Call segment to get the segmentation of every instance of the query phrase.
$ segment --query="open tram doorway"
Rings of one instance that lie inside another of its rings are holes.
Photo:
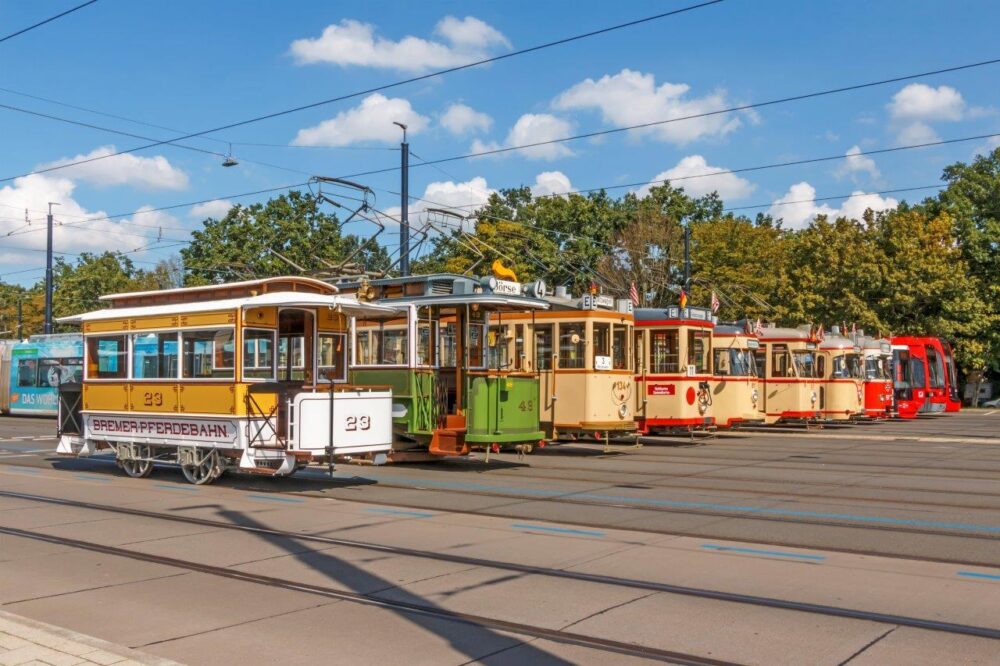
[[[291,383],[301,386],[315,386],[315,315],[312,311],[300,309],[281,309],[278,316],[278,346],[277,381],[284,383]]]

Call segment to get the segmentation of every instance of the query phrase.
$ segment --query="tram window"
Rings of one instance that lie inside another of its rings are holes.
[[[753,357],[749,351],[740,349],[715,349],[713,352],[713,362],[714,374],[720,376],[755,376],[754,364]]]
[[[418,322],[417,329],[416,364],[419,366],[431,366],[435,365],[435,360],[436,341],[433,334],[437,331],[437,323],[424,320]]]
[[[817,361],[816,356],[812,351],[799,351],[793,353],[796,373],[799,377],[806,378],[822,377],[822,372],[824,369],[821,355],[819,361]]]
[[[17,366],[17,378],[16,385],[19,387],[34,387],[38,385],[38,359],[19,359]]]
[[[903,350],[893,351],[894,381],[894,385],[898,388],[907,388],[911,387],[912,368],[910,355],[908,351]]]
[[[376,338],[380,338],[381,362],[382,365],[407,365],[408,353],[407,331],[404,327],[399,329],[385,329],[375,332]]]
[[[771,350],[771,376],[777,378],[783,378],[795,376],[790,364],[790,359],[786,344],[782,345],[774,344]]]
[[[244,329],[243,335],[244,341],[243,374],[244,379],[274,379],[274,332],[269,330],[251,329]]]
[[[849,354],[847,359],[848,371],[851,378],[860,379],[864,379],[863,358],[860,354]]]
[[[926,387],[926,376],[925,367],[923,359],[917,358],[911,358],[910,362],[912,382],[912,386],[922,388]]]
[[[633,349],[634,353],[634,368],[639,371],[645,368],[644,349],[644,335],[642,331],[635,331],[634,336],[634,345]]]
[[[612,334],[612,361],[614,369],[628,369],[628,327],[621,325],[615,325]]]
[[[470,368],[479,368],[484,367],[485,355],[485,324],[481,323],[469,323],[469,333],[468,356]]]
[[[694,365],[696,374],[703,374],[707,372],[708,364],[708,355],[711,332],[700,330],[692,330],[688,332],[688,365]]]
[[[610,367],[611,355],[611,325],[606,323],[595,323],[593,325],[593,341],[594,357],[593,361],[595,369],[607,369]],[[602,357],[607,360],[598,360]]]
[[[234,335],[232,329],[182,332],[183,369],[182,376],[186,379],[234,379],[235,374],[234,361]]]
[[[525,370],[526,361],[525,354],[524,324],[517,324],[514,328],[514,352],[513,367],[517,370]]]
[[[535,365],[538,370],[548,370],[552,369],[553,336],[553,329],[551,325],[537,325],[534,330]]]
[[[752,353],[754,368],[754,374],[757,376],[765,376],[766,372],[766,351],[759,349]]]
[[[131,335],[132,353],[132,379],[176,379],[178,375],[178,356],[177,333],[140,333]]]
[[[319,380],[329,382],[332,375],[332,381],[344,381],[347,377],[347,353],[346,336],[342,334],[331,334],[326,333],[320,334],[318,348]]]
[[[873,357],[870,357],[865,359],[865,379],[870,380],[878,379],[883,377],[882,370],[882,359],[878,359]]]
[[[457,363],[457,348],[456,327],[454,323],[448,323],[439,327],[440,349],[440,367],[456,367]]]
[[[127,349],[126,336],[111,336],[87,337],[87,379],[124,379],[127,375]]]
[[[509,346],[510,336],[513,334],[509,325],[494,325],[489,327],[487,335],[487,343],[488,367],[496,369],[509,369],[511,364],[509,358]]]
[[[674,373],[679,372],[679,336],[677,331],[671,330],[656,330],[651,332],[650,341],[650,353],[651,357],[650,368],[650,373]]]
[[[944,371],[943,365],[941,357],[936,350],[928,346],[927,349],[927,363],[929,371],[930,383],[930,388],[941,389],[945,388]]]
[[[40,360],[37,381],[37,387],[58,387],[64,383],[80,381],[82,373],[82,360],[78,358],[60,359],[51,358]]]
[[[581,323],[560,323],[559,368],[580,369],[585,368],[585,324]]]
[[[840,355],[833,358],[833,363],[832,378],[847,378],[851,377],[846,355]]]

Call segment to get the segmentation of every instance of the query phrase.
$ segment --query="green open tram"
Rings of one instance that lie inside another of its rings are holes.
[[[526,451],[543,442],[545,434],[540,425],[539,373],[525,370],[508,358],[508,342],[499,326],[508,315],[547,309],[544,282],[525,284],[490,277],[480,280],[456,274],[429,275],[337,283],[343,293],[355,294],[361,299],[395,307],[402,313],[395,319],[373,320],[357,319],[354,323],[350,382],[361,385],[386,385],[393,390],[394,460],[417,459],[430,456],[466,455],[474,448],[497,452],[505,448]]]

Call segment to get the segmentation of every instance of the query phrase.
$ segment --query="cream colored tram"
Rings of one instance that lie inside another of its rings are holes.
[[[575,299],[562,286],[545,299],[551,307],[547,311],[491,317],[490,334],[508,342],[495,348],[505,355],[497,363],[515,372],[538,373],[540,420],[547,440],[589,438],[600,439],[636,431],[633,402],[634,389],[631,345],[634,327],[633,305],[629,300],[616,300],[609,296],[588,294]]]
[[[712,408],[711,382],[713,378],[711,368],[712,332],[716,323],[710,310],[705,308],[672,306],[664,309],[644,308],[635,310],[635,343],[636,419],[640,433],[657,433],[710,428],[715,424]]]
[[[712,372],[713,378],[711,386],[712,413],[719,428],[730,428],[763,423],[765,419],[759,384],[759,370],[755,359],[761,344],[748,321],[737,324],[718,324],[712,331]]]
[[[819,356],[817,360],[816,375],[820,381],[819,398],[819,409],[823,419],[834,421],[846,421],[865,415],[864,395],[864,358],[861,346],[851,339],[842,335],[838,327],[833,326],[830,334],[823,335],[818,345]]]
[[[759,334],[760,348],[757,353],[757,367],[763,371],[759,383],[766,423],[811,421],[822,419],[820,404],[820,388],[817,371],[819,337],[813,327],[783,328],[768,325]]]
[[[386,388],[348,385],[348,332],[351,317],[392,317],[395,309],[339,295],[336,287],[309,278],[283,277],[237,283],[150,292],[118,294],[101,298],[110,307],[60,320],[82,325],[85,351],[83,385],[75,391],[64,388],[61,400],[59,454],[86,456],[102,450],[113,450],[119,465],[132,477],[147,477],[157,462],[179,464],[190,483],[210,483],[228,469],[278,476],[290,474],[308,464],[361,457],[381,463],[392,445],[392,393]]]

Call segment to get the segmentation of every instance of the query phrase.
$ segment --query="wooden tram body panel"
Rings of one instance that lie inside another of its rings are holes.
[[[355,325],[355,356],[350,367],[353,381],[381,381],[398,389],[393,404],[394,456],[399,460],[426,454],[437,456],[467,455],[473,447],[497,450],[504,447],[531,448],[545,439],[539,423],[539,381],[536,373],[513,369],[505,363],[507,344],[490,331],[490,325],[518,312],[547,309],[543,286],[527,285],[490,278],[479,280],[456,274],[437,274],[356,282],[343,282],[338,285],[345,293],[360,293],[370,301],[397,307],[406,317],[389,321],[372,322],[358,321]]]
[[[618,311],[609,308],[617,306],[613,301],[605,302],[596,297],[586,296],[579,300],[560,297],[548,298],[553,310],[529,314],[505,315],[491,327],[508,343],[508,357],[516,370],[537,373],[539,381],[540,420],[548,440],[581,436],[599,437],[604,434],[635,431],[632,349],[634,322],[630,301],[618,301]]]
[[[83,324],[85,373],[78,403],[64,410],[79,410],[75,431],[62,434],[59,452],[85,456],[100,448],[114,448],[126,471],[138,477],[150,473],[154,459],[180,463],[189,479],[197,483],[211,482],[228,467],[268,474],[287,474],[304,465],[349,456],[373,456],[389,451],[391,444],[391,392],[384,387],[358,387],[346,383],[350,320],[353,315],[390,316],[394,310],[339,296],[334,286],[306,278],[274,278],[233,284],[103,297],[113,307],[64,320]]]
[[[864,392],[864,360],[861,347],[852,340],[835,332],[826,336],[819,342],[818,353],[824,361],[817,365],[817,378],[820,384],[820,413],[825,420],[841,421],[849,420],[865,415]]]
[[[817,342],[806,328],[787,328],[767,327],[759,334],[760,348],[757,367],[763,369],[759,383],[766,423],[770,424],[788,421],[814,420],[822,418],[819,387],[814,370]]]
[[[748,332],[746,326],[717,325],[713,330],[712,341],[712,360],[713,380],[711,389],[712,399],[711,409],[718,427],[727,428],[764,422],[765,418],[760,392],[758,372],[755,361],[755,354],[761,348],[757,336]]]
[[[635,343],[636,420],[639,430],[644,433],[677,429],[699,429],[713,426],[716,422],[711,403],[711,355],[712,333],[715,323],[710,311],[704,308],[670,306],[664,309],[643,308],[635,311]]]

